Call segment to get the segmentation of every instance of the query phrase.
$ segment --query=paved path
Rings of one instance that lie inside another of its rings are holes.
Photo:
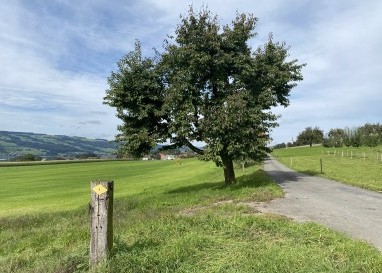
[[[264,169],[285,191],[285,198],[274,200],[268,203],[263,204],[258,208],[260,211],[281,214],[299,221],[314,221],[334,229],[344,232],[357,239],[365,240],[373,244],[382,251],[382,194],[346,185],[330,180],[318,177],[314,177],[298,173],[286,167],[272,158],[265,160]]]

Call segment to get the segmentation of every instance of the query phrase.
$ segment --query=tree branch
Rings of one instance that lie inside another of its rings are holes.
[[[183,140],[184,145],[186,146],[194,152],[198,154],[202,155],[204,154],[204,150],[198,148],[193,145],[190,141],[185,138]]]
[[[170,145],[165,145],[159,150],[164,150],[162,151],[169,150],[179,148],[183,146],[186,146],[191,150],[196,153],[201,155],[204,154],[204,150],[201,149],[194,146],[190,141],[183,137],[184,138],[177,138],[175,143]]]

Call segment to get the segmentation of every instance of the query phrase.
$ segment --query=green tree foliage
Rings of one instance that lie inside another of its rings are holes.
[[[134,51],[129,53],[118,62],[118,71],[112,73],[108,80],[110,88],[106,91],[105,103],[116,108],[118,117],[123,121],[116,139],[122,143],[121,149],[136,157],[149,152],[158,143],[170,142],[172,148],[186,146],[206,160],[212,160],[219,166],[223,166],[226,185],[236,181],[232,161],[261,160],[266,156],[270,130],[277,125],[277,116],[270,111],[271,107],[279,105],[289,106],[288,96],[292,88],[302,79],[301,70],[304,65],[298,64],[296,60],[289,60],[288,47],[283,43],[274,43],[271,35],[265,45],[254,50],[248,45],[248,41],[257,35],[254,31],[257,19],[251,15],[238,14],[231,25],[220,26],[218,18],[205,9],[197,13],[191,8],[187,16],[182,16],[174,36],[165,42],[164,52],[153,58],[144,58],[138,41]],[[192,144],[198,141],[206,143],[203,150]]]
[[[345,146],[360,147],[362,144],[362,139],[361,134],[359,128],[354,128],[352,129],[346,128],[345,131],[347,135],[347,139],[346,141],[348,145]]]
[[[283,142],[284,143],[277,144],[273,146],[273,149],[278,149],[287,148],[287,145]]]
[[[329,147],[341,147],[344,145],[348,147],[358,147],[362,146],[375,147],[382,144],[382,127],[379,123],[375,124],[366,123],[365,125],[358,127],[351,128],[347,127],[344,129],[335,128],[337,129],[330,129],[330,130],[327,136],[324,140],[324,146]]]
[[[297,137],[296,144],[299,145],[309,145],[311,148],[313,144],[319,144],[323,142],[323,135],[324,137],[323,131],[316,127],[312,129],[311,127],[306,127],[305,130],[300,133],[299,134]]]
[[[347,127],[344,130],[345,134],[344,141],[345,146],[348,147],[352,146],[352,141],[351,137],[352,133],[352,130]]]
[[[27,153],[29,154],[24,154],[17,157],[11,160],[14,161],[41,161],[41,157],[37,156],[33,154]]]
[[[363,145],[371,147],[375,147],[382,143],[382,127],[379,123],[377,124],[370,124],[368,123],[363,126],[358,128],[359,132],[361,136],[361,140]]]
[[[91,152],[86,152],[88,153],[77,154],[75,157],[75,158],[80,159],[97,159],[101,158],[96,154]]]
[[[329,147],[342,147],[344,144],[346,135],[344,130],[339,128],[335,128],[330,130],[327,137],[325,138],[324,139],[324,143],[323,141],[324,146]]]

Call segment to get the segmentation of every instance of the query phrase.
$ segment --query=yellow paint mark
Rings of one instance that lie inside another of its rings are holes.
[[[98,195],[100,195],[106,192],[107,192],[107,187],[106,189],[103,185],[99,184],[97,186],[93,187],[93,191]]]

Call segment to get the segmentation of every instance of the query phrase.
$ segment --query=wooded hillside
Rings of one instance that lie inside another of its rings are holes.
[[[82,137],[72,137],[61,135],[51,135],[30,133],[16,132],[0,131],[0,159],[10,159],[25,154],[31,154],[43,157],[67,157],[76,156],[82,154],[110,155],[114,153],[116,149],[116,144],[104,139],[90,139]]]

